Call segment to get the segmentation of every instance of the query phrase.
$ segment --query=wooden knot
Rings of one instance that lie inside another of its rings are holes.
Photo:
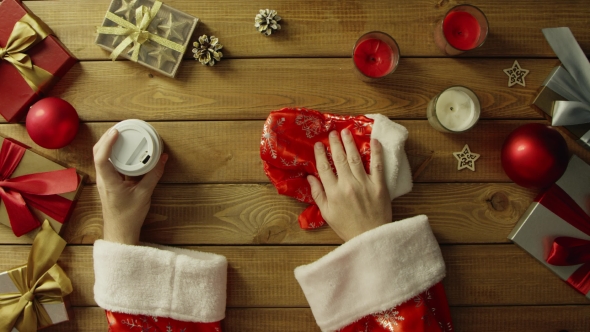
[[[497,211],[504,211],[508,208],[509,204],[509,202],[508,198],[504,193],[500,192],[497,192],[492,195],[490,199],[487,200],[490,204],[493,209]]]
[[[288,232],[286,225],[278,225],[270,225],[261,229],[258,233],[256,237],[255,242],[261,244],[272,244],[281,243],[286,236]]]

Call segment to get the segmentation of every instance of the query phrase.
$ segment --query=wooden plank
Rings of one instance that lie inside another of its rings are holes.
[[[447,275],[444,282],[450,305],[458,306],[589,304],[588,300],[574,290],[528,254],[514,245],[450,245],[442,248],[447,268]],[[228,307],[306,307],[307,303],[293,275],[293,269],[298,266],[312,262],[335,248],[331,246],[318,246],[250,247],[244,246],[230,247],[215,246],[211,247],[187,247],[196,250],[201,250],[225,255],[229,260],[228,277]],[[73,306],[95,306],[93,295],[94,276],[91,246],[68,246],[62,255],[59,263],[73,281],[74,289],[71,298]],[[30,248],[29,246],[2,245],[0,249],[0,272],[25,262]]]
[[[70,102],[78,111],[82,121],[109,121],[137,118],[149,121],[168,120],[221,120],[266,119],[270,111],[286,107],[305,107],[327,112],[349,115],[380,113],[395,119],[426,119],[427,104],[436,95],[452,84],[464,84],[476,93],[482,105],[481,119],[543,119],[540,114],[528,106],[546,77],[557,63],[555,59],[520,59],[520,65],[532,72],[526,77],[527,87],[507,88],[508,76],[501,70],[512,66],[513,59],[482,59],[475,61],[468,59],[402,59],[399,67],[393,75],[381,82],[370,84],[360,81],[354,73],[351,59],[239,59],[220,62],[215,68],[203,67],[199,63],[187,61],[182,66],[176,79],[167,78],[142,66],[129,62],[80,62],[57,85],[50,93]],[[265,79],[260,82],[262,72]]]
[[[295,0],[275,1],[270,2],[229,0],[216,2],[214,7],[204,1],[182,0],[169,0],[167,4],[201,18],[196,34],[216,35],[224,45],[224,57],[350,57],[353,44],[362,33],[379,29],[390,34],[397,40],[403,56],[442,56],[432,40],[435,25],[456,2],[452,1],[409,0],[392,2],[385,0],[374,0],[303,2]],[[469,2],[481,8],[489,20],[490,34],[483,47],[466,54],[466,56],[555,56],[540,31],[544,27],[569,26],[584,49],[590,51],[590,33],[587,28],[587,19],[590,15],[590,8],[577,0],[558,1],[546,0],[500,0],[494,1],[474,0]],[[107,59],[109,54],[94,44],[96,26],[101,24],[110,0],[101,0],[90,2],[60,1],[26,1],[27,6],[50,26],[70,50],[80,59]],[[254,18],[259,9],[268,8],[276,9],[283,18],[281,31],[269,38],[261,36],[254,28]]]
[[[260,137],[263,125],[262,121],[223,121],[219,122],[158,122],[152,123],[165,142],[165,151],[171,156],[161,183],[250,183],[269,182],[263,170],[259,152]],[[433,129],[426,120],[404,120],[399,122],[409,130],[410,135],[405,147],[413,171],[423,166],[423,171],[416,177],[415,182],[508,182],[509,180],[502,169],[499,156],[503,142],[508,134],[517,127],[530,121],[515,120],[511,121],[480,121],[476,128],[460,135],[444,134]],[[49,150],[40,148],[30,140],[23,125],[14,124],[0,124],[0,135],[14,138],[28,145],[33,146],[35,151],[90,175],[89,181],[93,183],[95,173],[92,152],[92,147],[99,138],[114,123],[89,123],[81,126],[77,137],[72,144],[59,150]],[[476,173],[468,170],[457,171],[457,161],[451,153],[461,150],[467,142],[472,151],[481,155],[476,164]],[[571,151],[577,154],[584,160],[590,163],[590,151],[585,150],[567,137]],[[207,156],[206,162],[202,159]]]
[[[466,331],[491,332],[528,332],[551,331],[585,332],[590,330],[590,305],[578,305],[576,306],[539,306],[495,307],[451,307],[454,328],[456,332]],[[271,331],[291,332],[310,331],[319,331],[310,309],[304,308],[228,308],[222,326],[224,332],[248,332]],[[108,328],[104,312],[100,307],[74,307],[74,320],[45,329],[49,332],[64,332],[74,331],[85,332],[104,331]]]
[[[342,242],[328,226],[312,231],[301,230],[296,219],[306,205],[286,196],[277,195],[275,186],[254,184],[229,185],[161,185],[156,188],[152,200],[152,208],[146,220],[142,233],[142,241],[166,244],[219,245],[278,244],[338,244]],[[513,184],[416,184],[412,192],[392,202],[393,220],[399,220],[419,214],[427,214],[439,243],[494,243],[509,242],[506,237],[532,201],[537,192],[521,188]],[[102,238],[102,217],[100,201],[94,184],[84,188],[71,220],[65,225],[62,235],[70,244],[91,244],[97,239]],[[32,243],[28,237],[16,238],[8,227],[0,227],[0,244]]]

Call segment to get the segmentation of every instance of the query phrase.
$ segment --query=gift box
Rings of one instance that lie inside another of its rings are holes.
[[[542,30],[547,40],[561,61],[561,65],[555,67],[543,83],[537,95],[533,101],[532,106],[541,112],[547,119],[551,120],[553,126],[563,126],[566,133],[586,148],[590,150],[590,64],[584,53],[575,39],[569,28],[551,28]]]
[[[31,151],[23,144],[11,139],[0,137],[0,189],[0,201],[0,223],[12,228],[16,236],[27,234],[31,237],[35,236],[43,220],[47,219],[55,231],[59,233],[64,223],[69,219],[82,188],[86,175],[77,172],[74,168],[66,168]]]
[[[26,264],[0,273],[0,331],[32,331],[67,321],[72,317],[67,296],[73,289],[69,278],[56,262],[67,243],[51,228],[47,220],[42,224],[42,229],[35,238]]]
[[[524,214],[508,237],[512,241],[525,250],[582,294],[590,299],[590,166],[574,155],[571,159],[563,176],[551,187],[545,192],[539,195]]]
[[[2,0],[0,4],[0,103],[0,114],[8,121],[18,121],[25,115],[30,105],[37,100],[53,86],[77,61],[52,34],[51,30],[38,18],[31,13],[17,0]]]
[[[102,48],[111,52],[111,59],[114,60],[119,56],[139,63],[170,77],[174,77],[181,62],[185,51],[198,22],[197,18],[175,9],[156,0],[138,0],[134,1],[124,0],[112,0],[101,26],[97,28],[98,36],[95,43]]]

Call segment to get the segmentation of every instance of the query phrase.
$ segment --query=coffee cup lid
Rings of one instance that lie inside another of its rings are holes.
[[[136,176],[144,174],[150,171],[156,164],[160,156],[160,141],[159,137],[153,128],[145,122],[140,120],[124,120],[113,127],[118,130],[119,134],[118,138],[113,147],[110,158],[111,162],[118,171],[123,174],[132,176]]]

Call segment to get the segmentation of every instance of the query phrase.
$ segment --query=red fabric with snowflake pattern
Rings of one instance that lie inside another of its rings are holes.
[[[260,152],[265,172],[280,194],[289,196],[305,203],[311,204],[298,218],[300,227],[304,229],[312,229],[320,227],[325,223],[318,208],[315,204],[311,195],[311,190],[306,178],[310,174],[319,178],[315,164],[315,159],[313,145],[319,141],[326,145],[328,158],[335,172],[330,152],[328,134],[334,130],[341,131],[347,127],[352,134],[366,170],[368,173],[370,158],[370,143],[373,120],[363,116],[345,116],[322,113],[312,110],[301,108],[284,108],[278,111],[271,112],[265,123],[261,140]]]
[[[125,332],[129,331],[150,332],[222,332],[220,322],[208,323],[188,322],[175,320],[170,318],[128,314],[109,311],[105,309],[109,328],[108,332]]]
[[[385,311],[369,315],[339,330],[339,332],[453,332],[450,312],[445,292],[441,281],[426,291],[411,299],[395,307]]]

